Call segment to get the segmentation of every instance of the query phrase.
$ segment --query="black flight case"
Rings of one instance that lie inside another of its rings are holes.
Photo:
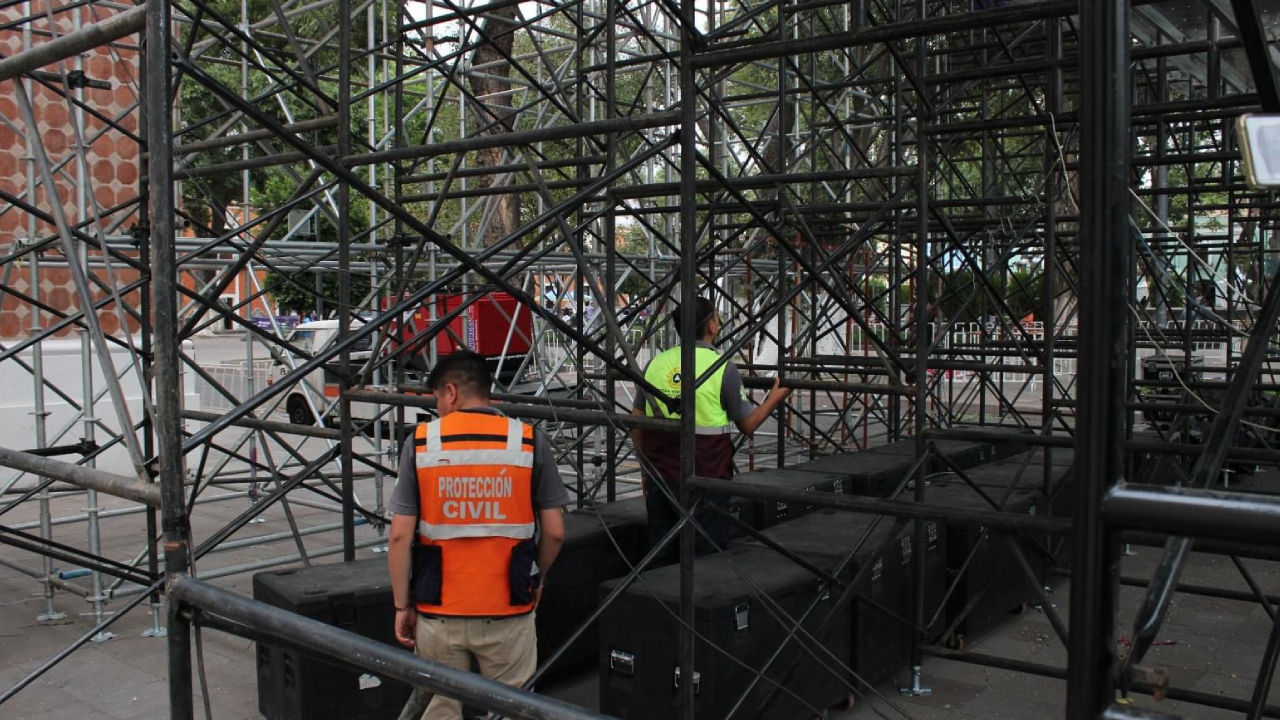
[[[1038,601],[1036,590],[1014,556],[1009,537],[984,532],[984,528],[956,523],[946,525],[947,585],[960,578],[959,586],[948,599],[943,630],[953,628],[952,637],[943,637],[948,641],[968,637],[994,624],[1011,612]],[[929,504],[992,511],[997,510],[964,482],[956,481],[934,481],[927,487],[925,502]],[[1014,489],[1002,506],[1003,511],[1030,514],[1042,513],[1044,500],[1039,489],[1020,487]],[[1038,579],[1043,580],[1044,557],[1022,542],[1022,549]],[[981,480],[969,475],[997,504],[1002,498],[1002,489],[992,485],[983,486]]]
[[[904,481],[915,462],[914,455],[860,451],[834,454],[791,466],[788,470],[808,472],[840,477],[845,488],[844,492],[855,495],[878,497],[886,497],[892,494],[893,490]]]
[[[338,661],[319,659],[287,647],[257,643],[258,710],[269,720],[309,720],[322,717],[337,720],[396,720],[409,697],[411,687]],[[386,560],[379,558],[343,563],[318,565],[307,568],[262,572],[253,576],[253,597],[259,601],[389,644],[395,644],[393,624],[395,612]]]
[[[759,670],[787,635],[790,629],[771,613],[771,609],[736,572],[732,563],[787,615],[797,619],[816,596],[824,598],[801,626],[812,632],[832,605],[834,589],[771,550],[740,547],[696,559],[694,594],[697,666],[693,672],[697,717],[724,717],[755,675],[748,667]],[[646,572],[607,608],[600,624],[600,712],[627,720],[677,717],[679,684],[687,679],[678,663],[679,566],[670,566]],[[789,676],[784,693],[778,694],[761,716],[754,714],[774,686],[758,682],[741,709],[741,716],[778,720],[805,719],[846,699],[834,660],[847,665],[849,657],[847,615],[839,614],[836,625],[822,636],[817,659],[793,640],[765,674],[777,683]],[[607,582],[599,589],[603,597],[620,581]],[[794,672],[786,672],[798,657],[800,661]],[[808,639],[797,639],[812,648]]]
[[[911,615],[913,526],[910,522],[900,528],[881,556],[872,561],[875,552],[894,529],[895,518],[883,517],[860,547],[847,571],[850,580],[867,564],[872,563],[856,589],[859,595],[849,606],[851,667],[862,683],[873,685],[885,679],[909,662],[914,635]],[[874,517],[820,508],[808,516],[764,530],[762,535],[825,572],[832,573],[846,553],[868,533]],[[946,574],[945,536],[938,524],[926,523],[925,597],[926,620],[938,608],[945,590]],[[765,547],[759,539],[738,541],[741,546]]]
[[[764,469],[741,473],[734,476],[734,482],[757,484],[788,490],[817,491],[845,494],[844,476],[838,473],[819,473],[787,468],[789,469]],[[813,506],[808,504],[746,499],[742,499],[742,520],[755,529],[760,530],[797,518],[813,511]],[[734,531],[735,536],[743,533]]]
[[[961,469],[965,469],[992,462],[1010,454],[1012,446],[1006,445],[997,446],[990,442],[944,439],[934,439],[929,441],[949,460]],[[895,442],[867,448],[865,452],[903,456],[915,457],[915,437],[907,437]],[[926,470],[930,472],[944,471],[951,468],[945,463],[936,457],[929,460]]]
[[[615,546],[615,542],[626,552],[632,552],[641,541],[639,537],[644,528],[631,522],[608,518],[600,519],[589,509],[573,511],[565,515],[565,542],[548,577],[536,615],[539,666],[543,664],[551,655],[598,607],[597,589],[602,582],[628,574],[629,565]],[[593,624],[574,642],[551,670],[552,674],[582,665],[596,656],[598,623]]]

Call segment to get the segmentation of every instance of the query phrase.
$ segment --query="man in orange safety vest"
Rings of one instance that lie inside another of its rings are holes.
[[[483,675],[516,687],[530,679],[537,664],[534,614],[547,574],[564,541],[563,508],[570,502],[547,439],[531,427],[490,407],[491,376],[482,356],[462,349],[440,358],[429,379],[440,418],[420,425],[402,450],[398,481],[390,503],[393,514],[387,553],[396,610],[395,629],[397,641],[429,659],[469,671],[474,659]],[[424,720],[456,720],[462,717],[460,701],[436,695],[425,708]]]

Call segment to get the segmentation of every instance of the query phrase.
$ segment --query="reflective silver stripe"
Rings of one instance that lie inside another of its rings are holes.
[[[440,450],[432,451],[429,444],[427,451],[416,453],[416,468],[430,468],[446,464],[451,466],[462,465],[504,465],[530,469],[533,465],[534,453],[530,451],[492,450]]]
[[[426,423],[426,449],[428,453],[441,451],[441,434],[440,421]],[[421,467],[421,457],[422,453],[419,453],[419,467]]]
[[[727,426],[707,427],[697,427],[695,431],[697,435],[720,435],[732,433],[732,426],[726,425]]]
[[[522,540],[534,537],[535,523],[513,524],[476,524],[454,525],[434,525],[419,519],[418,528],[418,535],[434,540],[442,540],[464,538],[498,537]]]
[[[509,417],[508,422],[507,445],[507,451],[522,451],[523,429],[523,424],[519,421]]]

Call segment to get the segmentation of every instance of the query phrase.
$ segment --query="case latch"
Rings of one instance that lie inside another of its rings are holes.
[[[629,653],[618,650],[612,650],[610,654],[610,669],[617,672],[630,676],[634,675],[635,668],[634,655]]]

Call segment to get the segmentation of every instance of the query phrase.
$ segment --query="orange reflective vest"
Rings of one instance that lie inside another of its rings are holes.
[[[418,425],[415,436],[416,473],[419,486],[418,544],[414,562],[414,596],[419,612],[439,616],[498,617],[529,613],[533,608],[533,567],[536,554],[532,480],[534,445],[532,427],[507,417],[488,413],[459,411],[433,422]]]

